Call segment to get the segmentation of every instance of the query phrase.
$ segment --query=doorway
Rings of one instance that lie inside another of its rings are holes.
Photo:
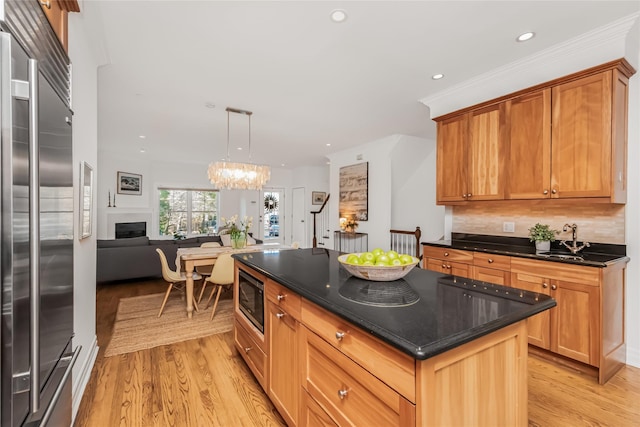
[[[285,230],[284,227],[284,188],[263,188],[261,199],[263,203],[261,233],[261,239],[266,242],[279,243],[283,243]]]
[[[292,189],[292,215],[291,230],[292,228],[291,237],[291,243],[298,242],[303,247],[307,247],[307,229],[305,221],[305,187],[297,187]]]

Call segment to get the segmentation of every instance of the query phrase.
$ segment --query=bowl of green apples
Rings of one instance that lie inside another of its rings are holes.
[[[339,255],[338,260],[342,266],[351,274],[356,277],[367,280],[376,281],[391,281],[401,279],[411,271],[420,261],[418,258],[407,254],[399,254],[395,251],[391,250],[386,252],[378,247],[370,252],[354,253]]]

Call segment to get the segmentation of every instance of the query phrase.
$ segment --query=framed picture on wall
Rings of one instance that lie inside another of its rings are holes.
[[[326,198],[326,192],[324,192],[312,191],[312,204],[315,205],[321,205],[325,202]]]
[[[368,221],[368,162],[365,162],[340,168],[339,177],[339,214],[340,218],[351,218],[360,221]]]
[[[142,195],[142,175],[125,172],[117,171],[117,194],[136,195]]]

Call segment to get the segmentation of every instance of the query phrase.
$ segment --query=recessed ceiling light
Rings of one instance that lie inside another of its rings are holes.
[[[535,33],[533,32],[527,32],[520,35],[516,38],[516,41],[521,42],[523,42],[532,39],[535,35]]]
[[[284,167],[285,165],[285,163],[282,163],[281,166]]]
[[[237,150],[241,151],[243,148],[241,147],[237,147]]]
[[[432,77],[433,80],[438,80],[443,78],[444,76],[445,75],[440,73],[438,74],[434,74]]]
[[[345,11],[341,9],[336,9],[331,12],[330,16],[332,21],[337,23],[341,23],[343,22],[347,19],[347,15]]]
[[[140,151],[140,153],[144,153],[147,151],[143,148],[141,148]]]
[[[326,143],[326,146],[329,147],[332,145],[330,143]]]
[[[139,135],[140,140],[141,139],[145,139],[147,137],[144,135]]]

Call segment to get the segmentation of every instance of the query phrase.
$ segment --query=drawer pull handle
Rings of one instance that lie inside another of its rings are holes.
[[[557,193],[557,189],[552,189],[552,194],[556,194]]]
[[[449,254],[448,252],[444,252],[444,256],[446,257],[450,255]]]
[[[348,390],[343,389],[338,391],[338,395],[341,400],[348,396]]]
[[[338,331],[335,333],[335,338],[339,341],[343,339],[346,333]]]
[[[277,300],[280,301],[281,301],[285,299],[285,295],[279,294],[277,296]]]
[[[248,353],[252,350],[252,347],[245,347],[244,349],[245,353],[249,354]]]
[[[442,266],[443,269],[446,269],[446,264],[443,263]]]
[[[547,195],[548,194],[548,190],[546,188],[543,192],[544,195]]]
[[[283,313],[276,313],[276,317],[279,319],[281,319],[286,315]]]
[[[449,265],[446,266],[447,269],[451,269],[451,266]]]
[[[490,264],[494,262],[494,260],[492,259],[488,259],[488,263]]]
[[[553,284],[551,287],[552,290],[556,290],[557,289],[557,285]]]
[[[48,9],[51,9],[51,1],[49,0],[40,0],[40,4]]]
[[[548,289],[548,285],[546,282],[542,284],[542,287],[546,289],[547,287]]]

